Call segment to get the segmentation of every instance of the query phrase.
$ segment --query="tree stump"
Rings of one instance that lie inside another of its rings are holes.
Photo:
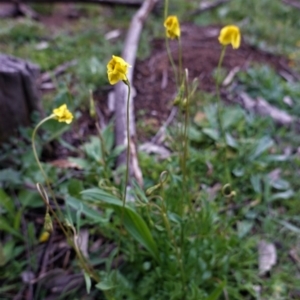
[[[33,111],[41,111],[40,106],[40,100],[36,82],[39,74],[39,67],[21,59],[5,55],[0,55],[0,142],[6,140],[17,130],[19,126],[28,126],[30,123],[31,118],[30,118]]]

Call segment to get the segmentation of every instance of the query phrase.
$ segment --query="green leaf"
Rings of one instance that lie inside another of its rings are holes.
[[[87,294],[89,294],[91,289],[91,279],[89,275],[85,272],[84,273],[84,277],[86,285]]]
[[[103,158],[103,156],[100,142],[100,138],[97,136],[91,136],[90,138],[90,142],[85,143],[82,147],[84,150],[87,156],[97,162],[100,162]]]
[[[102,203],[107,205],[112,206],[115,211],[119,216],[123,216],[124,225],[128,232],[152,254],[155,259],[159,260],[157,246],[147,225],[141,216],[137,212],[127,205],[123,206],[122,201],[114,196],[98,188],[93,188],[82,192],[83,198],[89,201],[97,202],[101,201]]]
[[[269,199],[269,201],[281,200],[285,200],[289,199],[295,195],[293,194],[295,194],[293,190],[289,189],[284,192],[273,194]]]
[[[255,192],[259,194],[263,193],[262,192],[262,189],[261,176],[257,175],[251,175],[250,181]]]
[[[287,181],[280,178],[275,180],[270,180],[270,186],[271,186],[276,189],[279,190],[286,190],[290,188],[290,183]]]
[[[190,126],[188,129],[188,136],[191,141],[196,142],[201,142],[203,139],[203,133],[195,127],[194,126]]]
[[[244,117],[244,113],[242,109],[233,107],[229,109],[225,109],[223,113],[222,118],[223,129],[225,130],[229,128],[231,126],[238,124],[239,121]]]
[[[254,149],[252,154],[249,156],[249,160],[252,161],[256,159],[258,157],[264,152],[270,148],[274,145],[274,141],[268,136],[264,136],[259,140],[257,145],[255,149]]]
[[[72,157],[68,157],[68,161],[75,163],[79,167],[86,170],[90,169],[91,165],[88,161],[88,160],[82,158]]]
[[[5,218],[3,217],[1,217],[0,222],[0,230],[6,231],[7,232],[15,236],[16,237],[20,238],[22,241],[24,238],[18,231],[14,229],[12,224],[9,224]]]
[[[280,224],[286,228],[287,229],[295,233],[300,234],[300,228],[286,221],[282,220],[276,220],[276,222]]]
[[[115,287],[114,283],[111,281],[107,279],[104,279],[95,286],[97,288],[100,290],[105,291],[109,290]]]
[[[37,191],[33,190],[21,190],[18,195],[18,199],[19,199],[21,203],[23,208],[31,208],[44,207],[45,205],[43,200]]]
[[[248,221],[244,220],[246,221],[241,221],[237,223],[237,229],[239,238],[242,238],[246,236],[251,230],[253,226],[253,222],[249,221]]]
[[[112,150],[114,143],[114,130],[113,123],[111,123],[106,127],[105,128],[102,133],[103,139],[103,143],[104,141],[106,151],[110,152]]]
[[[225,286],[225,282],[222,283],[210,294],[211,295],[204,300],[217,300],[220,296]]]
[[[76,197],[80,195],[80,193],[83,189],[83,185],[82,181],[75,178],[71,178],[68,183],[68,193],[72,196]]]
[[[94,209],[91,208],[80,200],[70,196],[67,196],[65,200],[66,200],[66,203],[76,211],[81,210],[82,213],[91,219],[96,223],[108,223],[110,219],[102,217],[101,214]]]
[[[220,137],[219,133],[216,129],[210,128],[204,128],[202,131],[203,133],[215,141],[218,141]]]
[[[14,202],[12,200],[3,189],[0,189],[0,215],[3,211],[2,208],[4,208],[5,212],[9,213],[10,214],[14,214],[15,209],[14,208]]]
[[[7,169],[4,169],[0,171],[0,182],[8,182],[10,184],[22,184],[21,177],[20,173],[10,168]]]
[[[230,133],[226,133],[226,141],[227,145],[233,148],[238,148],[238,144],[237,142]]]

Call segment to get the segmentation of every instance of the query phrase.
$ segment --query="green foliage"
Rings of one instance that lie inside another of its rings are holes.
[[[240,26],[245,39],[252,44],[261,48],[264,50],[269,50],[273,52],[290,54],[293,50],[300,39],[300,34],[298,28],[299,24],[298,11],[291,6],[285,4],[279,0],[254,0],[250,1],[236,0],[235,1],[231,1],[226,5],[222,5],[216,10],[209,11],[202,14],[198,14],[194,18],[195,23],[202,25],[208,25],[212,23],[220,22],[224,25],[235,23]]]
[[[0,39],[2,44],[6,44],[11,43],[20,48],[22,44],[27,43],[31,43],[38,42],[42,38],[45,33],[45,28],[41,25],[29,19],[21,19],[17,22],[5,21],[0,32]]]
[[[281,77],[271,68],[267,66],[254,65],[254,66],[239,74],[238,78],[241,84],[238,89],[242,89],[254,98],[258,97],[262,97],[271,104],[295,116],[300,116],[300,104],[297,100],[300,96],[300,84],[297,82],[290,82],[285,80]],[[287,100],[284,99],[288,96]]]

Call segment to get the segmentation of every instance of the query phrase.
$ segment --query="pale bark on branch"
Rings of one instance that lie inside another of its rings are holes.
[[[18,3],[38,3],[43,4],[62,3],[87,3],[96,4],[117,5],[122,5],[139,6],[143,4],[143,0],[0,0],[0,3],[13,3],[11,2]]]
[[[122,58],[132,66],[129,70],[127,77],[132,86],[133,80],[133,74],[140,35],[143,27],[144,22],[148,16],[155,4],[159,0],[145,0],[140,8],[134,16],[132,20],[126,37],[122,54]],[[115,127],[116,139],[116,145],[118,146],[122,145],[127,146],[126,116],[127,102],[127,86],[121,82],[116,85],[114,90],[115,94],[115,111],[116,123]],[[136,143],[135,121],[133,107],[133,100],[132,93],[129,101],[130,109],[130,133],[130,179],[135,178],[141,186],[143,183],[142,173],[139,167],[137,156]],[[117,166],[125,165],[126,160],[126,150],[118,157]]]

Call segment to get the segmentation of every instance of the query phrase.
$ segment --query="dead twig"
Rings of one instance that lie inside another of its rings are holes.
[[[97,4],[114,5],[139,6],[143,4],[143,0],[18,0],[19,3],[71,3],[86,3]],[[3,3],[11,3],[12,0],[1,0],[0,2]]]
[[[156,134],[151,140],[151,143],[156,144],[160,144],[163,142],[165,134],[166,129],[171,123],[177,114],[178,110],[178,108],[174,106],[171,111],[169,116],[168,117],[166,121],[160,128]]]
[[[123,59],[133,67],[129,69],[127,77],[128,77],[129,82],[133,83],[133,74],[139,40],[143,25],[144,22],[155,4],[159,0],[145,0],[140,8],[134,16],[132,20],[126,37],[122,55]],[[116,120],[115,130],[116,134],[116,146],[126,146],[127,142],[126,119],[127,95],[127,86],[122,83],[120,83],[115,86],[115,103],[117,103],[115,112]],[[136,142],[135,133],[135,128],[133,108],[133,97],[129,98],[130,116],[130,128],[129,132],[130,136],[130,162],[129,166],[130,178],[136,178],[139,184],[143,184],[142,174],[140,170],[137,158],[135,140]],[[125,151],[118,157],[117,166],[125,165],[126,159],[126,153]]]
[[[229,2],[231,0],[217,0],[213,2],[209,1],[203,1],[199,4],[199,8],[193,11],[188,14],[190,16],[194,16],[196,15],[204,12],[215,8],[221,5]]]
[[[293,1],[289,0],[282,0],[283,3],[287,5],[291,6],[297,9],[300,9],[300,1],[296,1],[292,0]]]
[[[262,116],[270,116],[274,121],[276,123],[280,125],[290,126],[295,123],[299,123],[299,121],[293,116],[287,113],[268,103],[267,101],[260,97],[254,99],[244,92],[242,92],[238,95],[233,96],[227,95],[227,99],[228,99],[232,102],[240,104],[242,107],[248,111],[252,111]]]
[[[47,82],[51,81],[53,77],[56,77],[62,74],[69,68],[76,65],[77,64],[77,60],[73,60],[62,64],[58,66],[52,71],[43,73],[40,78],[40,80],[39,80],[41,84],[47,83]]]

